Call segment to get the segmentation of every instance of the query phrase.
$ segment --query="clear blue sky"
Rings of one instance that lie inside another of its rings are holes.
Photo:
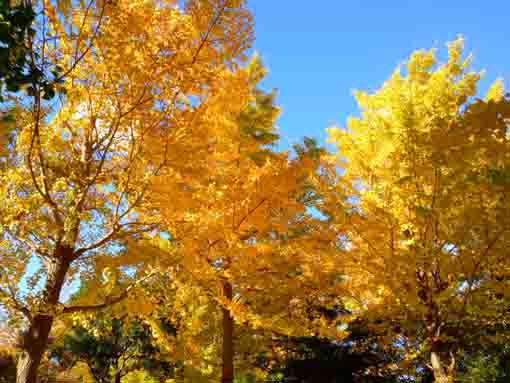
[[[281,147],[285,148],[305,135],[317,138],[323,143],[326,137],[324,129],[333,124],[343,126],[348,115],[355,114],[357,110],[352,95],[352,89],[374,90],[379,87],[399,63],[403,62],[413,50],[433,47],[440,48],[439,56],[444,55],[446,49],[445,44],[460,34],[465,38],[465,50],[474,54],[473,69],[486,69],[487,73],[481,87],[485,90],[487,83],[499,77],[510,81],[510,2],[502,0],[486,1],[468,1],[447,0],[420,1],[378,0],[358,1],[326,0],[313,2],[284,0],[248,0],[249,8],[254,12],[256,28],[256,40],[254,48],[259,52],[270,73],[263,86],[279,90],[278,102],[283,111],[278,123],[282,137]]]

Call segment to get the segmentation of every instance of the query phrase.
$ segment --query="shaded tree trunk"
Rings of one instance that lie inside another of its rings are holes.
[[[434,333],[429,333],[428,340],[430,343],[430,364],[434,378],[434,383],[453,383],[454,379],[455,359],[452,353],[450,351],[450,356],[449,365],[445,360],[445,351],[444,346],[441,346],[441,342],[439,336],[439,331],[436,330]],[[436,329],[438,325],[430,325],[428,329]]]
[[[16,383],[36,383],[38,369],[43,355],[46,350],[50,333],[54,319],[53,313],[42,312],[33,316],[27,330],[23,335],[21,341],[21,350],[17,365],[17,372]],[[68,271],[73,258],[73,251],[70,247],[58,246],[48,265],[47,276],[46,283],[42,292],[41,307],[44,309],[51,309],[56,305]]]
[[[222,362],[222,378],[221,383],[233,383],[234,375],[234,368],[233,364],[234,350],[233,344],[234,330],[233,318],[229,310],[223,307],[223,339]],[[228,282],[224,282],[224,286],[223,290],[224,296],[228,301],[231,301],[233,296],[232,289],[232,285]]]
[[[445,366],[444,362],[441,357],[445,350],[442,350],[440,338],[441,330],[441,317],[439,307],[434,298],[442,292],[446,288],[439,276],[439,272],[436,264],[432,273],[433,277],[428,277],[426,273],[422,270],[417,270],[417,282],[419,287],[418,296],[422,304],[428,307],[425,317],[425,341],[430,344],[430,365],[434,378],[434,383],[452,383],[453,370],[455,362],[453,354],[450,354],[452,357],[450,366]]]
[[[433,351],[431,351],[430,359],[434,377],[434,382],[437,383],[449,383],[449,379],[442,362],[440,356],[437,352]]]

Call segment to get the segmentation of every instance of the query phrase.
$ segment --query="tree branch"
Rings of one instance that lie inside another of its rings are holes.
[[[89,44],[85,50],[76,58],[76,55],[78,50],[79,42],[83,28],[80,29],[77,40],[77,44],[75,54],[75,60],[73,64],[61,75],[55,80],[56,83],[60,82],[74,70],[78,64],[88,53],[92,47],[94,42],[99,33],[104,16],[105,9],[109,2],[108,0],[103,4],[99,17],[97,26],[91,39]],[[87,8],[85,16],[82,22],[82,27],[83,27],[86,18],[86,14],[87,14],[93,2],[92,0]]]
[[[150,273],[135,282],[131,285],[126,288],[120,295],[116,296],[112,296],[106,297],[104,302],[98,304],[92,305],[65,306],[62,311],[63,314],[67,314],[79,312],[83,312],[98,311],[113,305],[122,301],[128,297],[130,291],[135,287],[142,283],[157,273],[155,271],[151,271]]]
[[[17,298],[11,285],[7,284],[8,291],[3,290],[5,289],[0,288],[0,296],[2,295],[7,298],[10,302],[3,302],[12,308],[20,312],[21,313],[30,321],[32,320],[32,316],[28,308],[22,305]]]

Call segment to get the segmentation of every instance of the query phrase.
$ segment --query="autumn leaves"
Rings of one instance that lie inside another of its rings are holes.
[[[28,96],[9,95],[17,120],[1,130],[6,138],[2,154],[0,194],[4,202],[0,208],[2,266],[9,270],[0,277],[0,298],[14,324],[25,329],[29,340],[19,352],[18,383],[35,382],[38,366],[43,358],[52,326],[71,312],[77,322],[105,307],[144,317],[153,328],[155,314],[180,322],[176,340],[161,340],[190,370],[206,379],[218,379],[221,358],[224,382],[232,382],[237,340],[243,337],[247,344],[267,333],[337,337],[345,335],[345,324],[356,316],[387,323],[388,337],[405,337],[411,356],[417,343],[428,357],[438,382],[446,382],[454,375],[454,353],[463,346],[453,341],[464,328],[480,328],[470,336],[482,339],[486,330],[506,321],[508,306],[507,296],[508,198],[508,136],[509,100],[500,82],[495,83],[484,100],[474,100],[479,73],[469,72],[469,60],[462,58],[462,40],[449,44],[447,63],[436,63],[434,51],[419,51],[375,93],[355,93],[362,115],[349,120],[346,128],[328,131],[338,153],[332,155],[307,138],[290,153],[275,150],[276,95],[259,89],[266,72],[258,57],[244,57],[254,37],[251,16],[243,1],[193,0],[180,7],[178,1],[148,1],[118,0],[74,4],[54,9],[52,2],[41,2],[42,10],[36,21],[41,33],[32,36],[32,64],[49,73],[58,66],[64,74],[56,85],[57,97],[47,101],[42,82]],[[75,277],[90,293],[64,308],[60,298],[67,283]],[[336,318],[311,313],[318,308],[337,312]]]
[[[349,254],[352,259],[352,275],[365,275],[357,279],[365,290],[375,285],[381,286],[371,300],[365,300],[372,313],[382,313],[405,330],[405,337],[420,342],[431,359],[431,367],[438,382],[453,381],[455,368],[455,353],[462,348],[462,342],[481,341],[496,323],[503,324],[508,302],[498,291],[506,289],[506,278],[493,279],[496,271],[509,268],[505,253],[508,237],[508,183],[494,174],[504,177],[510,159],[508,141],[508,98],[504,93],[501,82],[496,82],[490,89],[485,101],[473,99],[480,74],[469,70],[469,59],[462,59],[462,39],[449,43],[448,62],[436,64],[434,51],[421,51],[413,54],[403,70],[397,70],[383,86],[373,94],[360,93],[356,95],[362,114],[360,118],[350,120],[346,131],[331,130],[331,140],[336,143],[345,171],[342,180],[352,183],[351,193],[357,196],[352,208],[362,212],[352,223]]]

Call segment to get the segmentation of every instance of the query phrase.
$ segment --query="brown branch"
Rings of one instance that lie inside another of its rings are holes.
[[[128,290],[125,290],[123,293],[116,297],[107,297],[103,303],[92,305],[69,306],[65,306],[61,313],[66,314],[80,312],[98,311],[120,302],[125,299],[128,295]]]
[[[495,237],[488,243],[484,252],[480,255],[479,260],[476,264],[473,271],[472,276],[474,276],[477,272],[484,259],[488,254],[492,248],[498,241],[501,236],[506,230],[505,228],[495,235]],[[475,281],[471,277],[468,286],[467,293],[463,295],[463,300],[462,307],[460,313],[465,312],[469,298],[473,291],[473,285]],[[459,321],[457,327],[459,330],[462,321]]]
[[[143,99],[145,95],[145,87],[144,90],[140,96],[136,104],[132,105],[129,109],[124,112],[120,112],[120,110],[115,122],[107,134],[105,140],[108,140],[104,149],[98,165],[94,175],[87,183],[83,189],[81,193],[81,197],[77,201],[75,205],[75,210],[79,213],[82,211],[83,205],[88,194],[89,189],[94,185],[101,174],[105,165],[107,156],[113,143],[118,130],[119,130],[122,118],[124,117],[133,111],[138,107],[148,101]],[[76,238],[78,234],[78,224],[76,230],[74,237]],[[84,251],[80,252],[83,253]]]
[[[141,222],[129,222],[119,225],[117,221],[113,226],[113,228],[110,232],[100,239],[93,243],[87,246],[77,249],[74,253],[73,259],[77,259],[82,255],[87,252],[101,247],[111,241],[130,235],[138,234],[146,232],[155,228],[148,224]],[[129,230],[129,229],[123,231],[123,229],[130,226],[142,226],[142,228],[136,230],[134,229]]]
[[[106,0],[101,10],[99,17],[98,24],[96,28],[88,46],[80,55],[71,66],[71,67],[66,70],[62,75],[55,79],[56,84],[61,81],[73,71],[79,63],[88,53],[92,47],[94,41],[97,37],[101,26],[104,15],[105,9],[109,2],[110,1]],[[79,41],[79,37],[81,34],[81,30],[80,30],[77,42],[77,45]],[[88,12],[89,7],[86,11]],[[91,3],[92,5],[92,0]]]
[[[267,198],[263,198],[256,206],[249,210],[245,216],[241,219],[235,227],[236,230],[240,228],[240,227],[249,217],[252,214],[265,202],[267,201]]]
[[[203,37],[201,35],[201,41],[191,61],[190,66],[192,66],[197,62],[199,54],[204,47],[209,38],[210,35],[213,29],[219,22],[222,15],[225,10],[225,6],[224,4],[215,16],[208,28],[208,29]],[[175,104],[177,98],[182,91],[178,88],[174,95],[172,99],[172,104]]]
[[[88,17],[88,15],[92,6],[95,0],[91,0],[85,10],[80,28],[79,27],[78,33],[76,37],[76,44],[74,56],[75,64],[78,60],[78,56],[80,41],[82,36],[82,32],[85,26],[85,23]],[[103,10],[106,5],[107,2],[104,3]],[[101,22],[98,22],[98,26],[100,26]]]
[[[65,314],[80,312],[98,311],[106,308],[122,301],[128,297],[129,293],[133,288],[155,275],[154,270],[149,273],[126,288],[120,295],[116,296],[109,296],[105,298],[104,302],[98,304],[92,305],[64,306],[62,313]]]
[[[78,249],[74,252],[75,256],[74,258],[76,259],[86,252],[100,247],[112,240],[118,235],[119,235],[120,228],[114,228],[110,233],[106,235],[102,238],[94,243],[88,246],[84,247]]]
[[[58,205],[54,202],[49,194],[49,190],[46,173],[44,157],[42,152],[39,125],[40,127],[41,109],[40,90],[35,82],[33,85],[35,93],[33,104],[33,128],[29,151],[27,157],[27,162],[32,182],[36,190],[48,204],[53,212],[54,218],[57,224],[61,226],[62,222],[59,211]],[[37,146],[37,151],[39,159],[42,183],[40,186],[35,173],[32,158],[34,146]],[[32,60],[33,64],[35,60],[33,56]]]

